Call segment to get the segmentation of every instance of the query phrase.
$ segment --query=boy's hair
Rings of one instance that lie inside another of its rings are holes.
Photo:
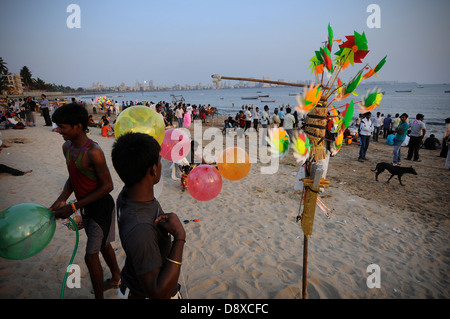
[[[148,169],[158,164],[160,151],[161,149],[159,144],[152,136],[142,133],[126,133],[118,138],[115,142],[113,146],[111,155],[114,168],[123,182],[125,183],[125,186],[130,187],[142,180],[146,174]]]
[[[70,103],[57,108],[52,117],[52,121],[57,124],[68,124],[72,126],[79,124],[83,125],[82,126],[83,130],[87,130],[88,122],[89,118],[87,110],[82,106],[76,103]]]

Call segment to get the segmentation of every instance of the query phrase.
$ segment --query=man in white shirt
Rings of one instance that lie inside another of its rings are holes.
[[[244,131],[244,132],[249,129],[250,129],[252,120],[252,114],[249,109],[248,106],[245,106],[245,110],[244,113],[246,117],[246,125]]]
[[[292,108],[288,107],[286,109],[286,114],[284,118],[284,121],[283,126],[289,137],[292,142],[293,136],[293,130],[295,122],[295,118],[294,117],[291,113],[291,109]]]
[[[378,141],[378,137],[380,132],[380,130],[382,123],[381,113],[379,112],[377,112],[377,117],[373,122],[374,126],[373,137],[373,141]]]
[[[114,107],[115,109],[115,115],[118,116],[120,112],[120,103],[119,105],[118,101],[115,101]]]
[[[360,141],[360,149],[358,161],[363,163],[363,160],[367,160],[366,155],[367,150],[369,146],[370,141],[370,137],[374,131],[374,127],[373,123],[371,119],[371,112],[365,112],[362,117],[359,129]]]
[[[263,130],[262,145],[267,146],[267,140],[268,132],[267,128],[270,123],[269,111],[269,107],[266,105],[264,106],[264,110],[262,113],[261,118],[261,122]]]
[[[183,111],[181,105],[178,105],[176,111],[175,110],[175,115],[177,119],[178,122],[178,126],[179,128],[183,127]]]
[[[409,143],[408,144],[408,150],[407,161],[412,159],[419,162],[421,161],[419,158],[419,150],[424,138],[426,131],[425,123],[423,122],[424,118],[423,114],[418,113],[415,120],[410,123],[411,130]]]
[[[253,113],[252,117],[253,121],[253,125],[256,132],[258,131],[258,126],[260,118],[260,114],[259,109],[257,106],[255,110]]]

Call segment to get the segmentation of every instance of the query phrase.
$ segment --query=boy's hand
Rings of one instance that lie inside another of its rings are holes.
[[[183,226],[177,215],[174,213],[167,213],[169,214],[164,214],[157,217],[155,221],[159,227],[160,227],[168,232],[173,235],[175,239],[184,239],[186,238],[186,234]]]
[[[74,213],[72,208],[71,205],[65,205],[61,207],[56,209],[52,209],[53,212],[55,216],[55,218],[59,218],[66,219],[72,215]]]

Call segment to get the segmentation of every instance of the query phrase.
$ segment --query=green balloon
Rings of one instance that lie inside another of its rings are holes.
[[[28,203],[24,203],[11,206],[0,213],[0,257],[13,260],[20,260],[28,258],[35,255],[44,249],[52,239],[56,228],[56,222],[53,213],[47,208],[38,204]]]

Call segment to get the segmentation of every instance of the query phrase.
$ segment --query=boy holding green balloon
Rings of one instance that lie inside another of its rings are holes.
[[[62,192],[50,208],[54,212],[55,218],[68,218],[74,213],[81,209],[83,220],[83,225],[86,231],[87,239],[85,261],[89,271],[96,299],[103,298],[103,291],[112,288],[118,288],[120,281],[120,272],[114,251],[110,243],[115,240],[114,201],[110,193],[113,189],[113,184],[103,151],[98,144],[89,139],[86,134],[88,122],[88,113],[85,108],[78,104],[72,103],[58,108],[54,113],[52,119],[58,126],[57,130],[66,141],[63,145],[63,153],[66,159],[69,175]],[[103,271],[99,257],[100,251],[111,271],[112,278],[103,283]],[[78,201],[67,204],[66,202],[73,192]]]

